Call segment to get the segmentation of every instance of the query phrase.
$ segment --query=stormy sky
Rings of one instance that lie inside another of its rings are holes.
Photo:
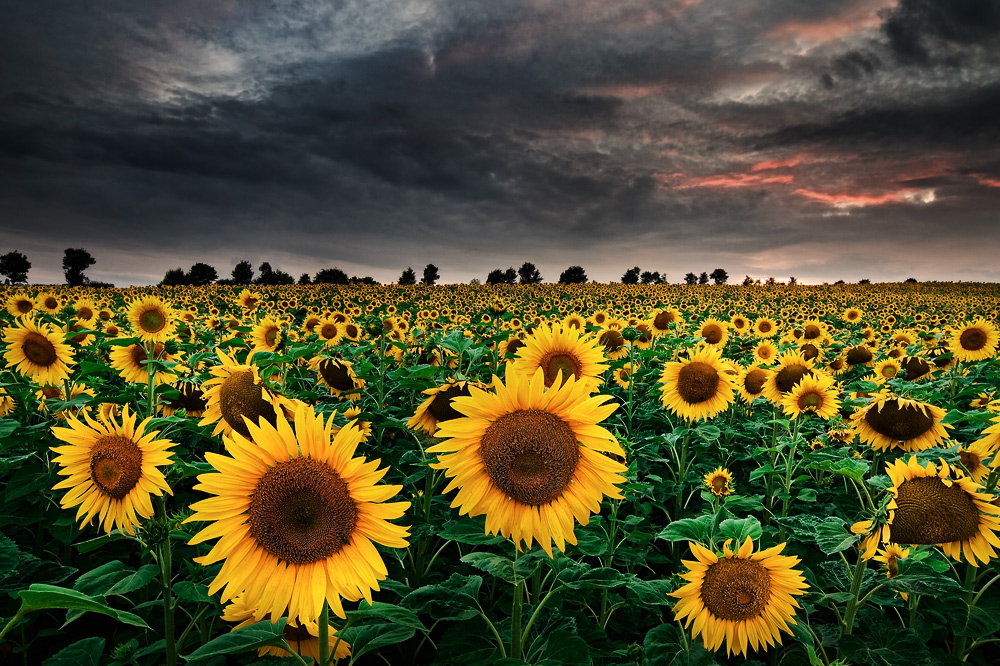
[[[736,283],[746,275],[802,281],[1000,280],[1000,3],[995,0],[504,0],[90,1],[32,2],[1,0],[0,5],[0,254],[16,248],[30,257],[32,283],[59,283],[63,249],[84,246],[99,260],[88,276],[120,285],[157,283],[168,269],[205,261],[227,276],[238,260],[265,261],[295,276],[330,266],[392,282],[406,266],[438,265],[442,282],[463,282],[531,260],[551,282],[570,264],[582,264],[591,278],[612,282],[633,265],[666,273],[669,281],[722,266]]]

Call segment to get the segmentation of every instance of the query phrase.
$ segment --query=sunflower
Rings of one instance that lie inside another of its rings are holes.
[[[13,412],[16,407],[16,404],[14,400],[8,393],[5,388],[0,387],[0,417],[6,416]]]
[[[255,352],[260,351],[272,352],[276,350],[282,341],[281,325],[271,317],[265,317],[253,328],[250,334],[250,339],[251,347]]]
[[[68,428],[52,427],[52,435],[68,445],[51,448],[58,456],[53,459],[60,467],[57,474],[68,477],[55,485],[54,490],[69,489],[60,502],[63,508],[79,507],[76,518],[83,516],[81,529],[96,516],[108,535],[114,527],[125,533],[134,534],[134,528],[140,524],[140,518],[151,518],[154,511],[149,495],[172,494],[159,467],[172,464],[170,448],[175,445],[171,440],[155,438],[159,431],[144,432],[150,418],[135,426],[136,416],[125,406],[120,423],[114,419],[95,421],[84,411],[85,424],[72,415],[67,418]]]
[[[899,560],[908,558],[911,550],[907,548],[902,548],[899,544],[893,543],[889,543],[883,548],[878,550],[878,554],[873,559],[884,564],[886,568],[886,578],[895,578],[899,573]],[[908,594],[899,591],[899,594],[903,600],[908,600]]]
[[[319,623],[290,619],[283,629],[283,638],[297,655],[311,658],[314,664],[318,664],[320,659],[319,630]],[[238,623],[233,629],[238,629],[254,623],[254,609],[248,607],[240,595],[223,609],[222,620]],[[336,644],[336,651],[332,658],[338,660],[351,656],[350,645],[344,640],[337,641],[337,632],[330,626],[328,632],[328,644],[331,650]],[[258,657],[269,655],[281,658],[294,656],[282,648],[275,646],[267,646],[258,649]]]
[[[87,405],[60,409],[52,413],[50,404],[47,400],[69,401],[84,395],[96,398],[95,390],[82,384],[73,383],[70,388],[70,395],[66,397],[65,385],[44,386],[34,393],[39,402],[37,410],[44,414],[50,414],[55,420],[64,421],[68,415],[77,415],[83,410],[89,409]]]
[[[604,347],[607,358],[611,360],[618,360],[628,355],[629,351],[629,342],[624,339],[620,329],[612,328],[607,328],[599,333],[598,340]]]
[[[813,373],[814,361],[805,358],[799,351],[791,351],[780,355],[777,360],[778,367],[774,370],[774,374],[765,382],[763,393],[766,398],[776,405],[781,405],[784,398],[803,378]]]
[[[982,439],[967,446],[960,446],[957,451],[962,465],[968,473],[971,478],[978,483],[983,483],[989,473],[989,468],[985,461],[996,454],[996,448],[988,441]]]
[[[943,443],[947,435],[946,429],[951,425],[941,423],[946,411],[936,406],[914,400],[900,398],[885,394],[881,394],[866,406],[855,411],[851,418],[854,431],[859,435],[861,442],[881,451],[892,449],[900,449],[906,452],[917,452]]]
[[[563,327],[567,329],[574,329],[582,331],[586,328],[586,320],[578,314],[570,314],[562,320]]]
[[[407,428],[414,430],[421,430],[427,435],[433,435],[439,423],[462,417],[452,404],[453,399],[462,396],[471,396],[470,388],[473,384],[469,382],[450,379],[444,385],[424,390],[422,394],[428,396],[417,408],[414,414],[407,422]]]
[[[293,402],[266,388],[261,381],[256,366],[252,365],[253,351],[249,355],[243,365],[220,349],[216,349],[222,364],[211,369],[212,378],[203,383],[202,390],[207,405],[200,426],[216,423],[212,435],[238,433],[246,437],[250,434],[244,418],[255,424],[262,418],[272,424],[276,422],[278,408],[294,411]]]
[[[670,325],[680,326],[683,322],[680,311],[675,308],[664,308],[651,311],[646,323],[655,337],[660,337],[670,332]]]
[[[779,352],[778,347],[772,341],[765,339],[758,343],[754,349],[754,365],[769,365],[773,363]]]
[[[733,490],[731,485],[732,477],[731,473],[726,469],[721,466],[703,477],[704,485],[717,497],[724,497],[732,494]]]
[[[328,387],[331,394],[339,398],[343,396],[353,402],[361,398],[361,389],[366,386],[366,382],[356,376],[351,362],[339,359],[329,359],[318,355],[309,362],[309,368],[317,372],[317,380]]]
[[[688,420],[698,420],[710,418],[725,410],[734,400],[734,388],[721,358],[721,350],[711,346],[705,346],[689,354],[687,359],[677,362],[666,362],[659,382],[663,384],[661,391],[661,403],[677,415]]]
[[[36,301],[26,294],[18,292],[14,294],[7,299],[6,304],[6,311],[14,318],[29,315],[36,309]]]
[[[613,371],[613,377],[616,384],[623,389],[628,389],[630,385],[634,380],[633,378],[632,363],[625,363],[622,367],[618,368]]]
[[[81,298],[74,303],[73,308],[78,319],[88,323],[92,321],[97,316],[98,305],[88,298]]]
[[[781,406],[788,417],[794,419],[806,412],[812,412],[824,419],[829,420],[839,413],[840,403],[834,377],[816,372],[811,375],[804,376],[782,400]]]
[[[149,371],[146,363],[148,359],[146,347],[140,344],[115,346],[109,354],[112,368],[119,371],[119,375],[129,382],[147,384],[149,380]],[[162,369],[157,369],[154,375],[154,385],[173,382],[177,379],[176,375]],[[155,360],[168,362],[178,360],[173,356],[166,353],[163,344],[155,343],[153,355]]]
[[[987,359],[996,355],[1000,338],[1000,333],[994,324],[979,317],[973,322],[955,330],[952,334],[949,344],[949,348],[955,359],[962,361],[978,361]]]
[[[7,345],[7,351],[3,354],[9,368],[12,364],[18,373],[40,384],[58,384],[69,378],[69,369],[67,364],[73,362],[73,351],[53,325],[48,323],[38,324],[26,318],[17,319],[18,324],[5,330],[3,340]]]
[[[742,336],[747,334],[752,331],[750,321],[746,318],[740,315],[733,315],[729,322],[729,326],[732,330],[734,334]]]
[[[906,461],[898,460],[886,465],[886,472],[894,485],[887,491],[893,496],[888,505],[888,521],[877,525],[871,520],[855,523],[851,529],[856,534],[867,534],[862,543],[865,559],[870,559],[879,545],[891,543],[941,546],[947,555],[960,562],[963,552],[967,562],[977,568],[977,558],[984,563],[996,555],[994,548],[1000,548],[1000,539],[996,534],[1000,529],[1000,508],[992,503],[998,498],[983,491],[982,486],[951,467],[942,458],[939,469],[932,461],[921,467],[915,455]]]
[[[801,330],[802,334],[802,340],[806,342],[822,339],[827,334],[826,325],[817,319],[809,319],[801,323],[797,330]]]
[[[874,367],[874,375],[876,383],[882,383],[888,380],[893,379],[902,374],[902,366],[900,362],[892,358],[886,358],[876,363]]]
[[[901,377],[908,381],[912,381],[929,376],[933,368],[930,363],[922,358],[914,356],[905,356],[900,359],[900,366],[902,370]]]
[[[728,324],[713,317],[709,317],[701,323],[698,329],[694,332],[694,336],[703,338],[706,344],[720,348],[723,348],[728,340]]]
[[[768,338],[772,337],[779,332],[780,328],[777,322],[769,318],[766,317],[760,318],[754,322],[752,329],[754,336],[758,338]]]
[[[237,303],[244,311],[251,312],[256,311],[262,300],[262,295],[258,292],[244,289],[237,295]]]
[[[135,335],[143,342],[166,342],[172,335],[175,329],[174,318],[175,314],[168,304],[154,296],[144,296],[133,301],[129,307],[127,316]]]
[[[773,375],[773,371],[767,369],[756,367],[751,367],[742,371],[735,381],[736,389],[739,395],[745,402],[750,403],[757,397],[761,396],[765,385],[769,378]]]
[[[839,355],[825,363],[824,369],[829,375],[836,377],[844,374],[847,370],[847,364],[843,356]]]
[[[799,558],[780,555],[786,544],[755,552],[752,539],[748,536],[736,552],[730,549],[731,539],[724,544],[722,557],[694,542],[688,542],[696,561],[683,561],[690,571],[680,576],[689,583],[669,595],[679,599],[673,610],[677,621],[687,618],[685,630],[694,623],[693,637],[702,636],[705,649],[715,651],[726,641],[728,654],[746,655],[748,644],[756,651],[781,643],[780,631],[790,633],[789,624],[796,624],[793,609],[799,607],[792,595],[803,595],[808,588],[801,571],[792,568],[800,562]]]
[[[523,346],[519,347],[513,365],[514,369],[526,378],[532,377],[538,368],[542,368],[546,387],[552,387],[558,379],[563,384],[572,376],[580,384],[586,385],[591,392],[595,392],[603,381],[600,376],[607,368],[601,344],[595,336],[573,329],[567,329],[558,325],[552,328],[541,326],[526,338]]]
[[[363,597],[371,604],[371,593],[388,574],[374,543],[395,548],[407,547],[407,528],[386,522],[403,516],[410,502],[385,503],[399,492],[402,486],[376,485],[386,471],[377,469],[379,462],[353,456],[362,436],[353,422],[334,434],[333,415],[325,421],[307,405],[298,404],[292,425],[279,413],[275,426],[265,421],[249,425],[250,438],[237,433],[222,439],[230,458],[208,452],[205,459],[217,472],[199,475],[196,488],[214,496],[190,505],[195,513],[184,521],[211,521],[188,542],[193,545],[221,537],[208,554],[195,560],[204,565],[225,561],[209,587],[209,595],[221,590],[223,603],[241,595],[257,621],[268,615],[273,623],[285,615],[302,625],[317,622],[325,600],[339,617],[345,617],[341,598],[354,602]]]
[[[849,323],[859,323],[863,316],[863,311],[855,307],[848,307],[843,313],[841,317],[842,321]]]
[[[179,392],[178,398],[163,398],[162,403],[162,412],[164,416],[173,416],[178,410],[183,409],[187,417],[202,418],[207,408],[207,401],[201,387],[191,382],[182,381],[174,384],[174,388]]]
[[[875,358],[872,351],[867,345],[858,345],[848,349],[845,356],[845,360],[849,366],[871,366]]]
[[[591,513],[599,513],[602,497],[622,498],[618,485],[625,482],[626,466],[606,455],[626,456],[613,434],[597,424],[608,417],[618,406],[604,403],[611,398],[603,394],[591,397],[588,384],[571,376],[565,382],[546,389],[546,374],[540,366],[530,378],[508,365],[504,381],[494,376],[492,393],[473,387],[471,396],[453,399],[454,408],[466,416],[439,424],[437,435],[445,440],[427,450],[440,455],[432,467],[443,470],[451,480],[444,493],[459,489],[451,505],[471,516],[486,514],[486,531],[512,538],[520,550],[522,540],[529,549],[535,539],[551,557],[553,541],[560,551],[565,551],[565,543],[576,544],[573,519],[586,526]]]
[[[53,294],[46,292],[42,292],[37,295],[35,299],[38,308],[44,312],[50,314],[55,314],[61,306],[59,299]]]
[[[333,346],[339,344],[345,334],[343,326],[331,318],[324,318],[314,326],[313,331],[329,346]]]

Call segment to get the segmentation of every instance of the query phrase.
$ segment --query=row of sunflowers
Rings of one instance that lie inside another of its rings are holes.
[[[0,507],[0,660],[27,664],[326,663],[476,664],[994,663],[1000,633],[1000,595],[993,590],[1000,526],[1000,406],[996,285],[927,284],[817,287],[555,286],[326,286],[94,289],[2,288],[0,399]]]

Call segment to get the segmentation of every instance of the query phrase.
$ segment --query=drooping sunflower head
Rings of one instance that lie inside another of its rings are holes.
[[[11,395],[10,396],[5,388],[0,387],[0,417],[4,417],[13,412],[16,407],[16,403]]]
[[[781,405],[785,413],[791,418],[797,418],[807,412],[814,413],[821,418],[829,420],[838,414],[840,407],[840,401],[833,377],[817,371],[803,377],[783,399]]]
[[[113,527],[132,535],[142,519],[153,516],[150,494],[172,493],[162,473],[158,468],[172,463],[170,449],[175,443],[165,439],[157,439],[158,432],[145,432],[149,418],[136,426],[136,416],[125,406],[120,421],[110,417],[97,422],[84,412],[85,424],[72,415],[67,418],[67,428],[57,427],[52,429],[53,435],[67,445],[51,448],[58,456],[53,460],[61,466],[57,474],[68,477],[55,485],[54,489],[69,489],[60,502],[65,509],[79,506],[76,518],[82,518],[81,528],[97,516],[105,531],[110,534]]]
[[[618,360],[628,355],[629,351],[629,342],[624,338],[620,329],[614,328],[607,328],[599,332],[598,339],[599,343],[603,346],[606,357],[611,360]]]
[[[8,345],[4,356],[8,367],[13,366],[18,373],[40,384],[47,385],[59,384],[70,377],[68,364],[73,362],[73,351],[53,325],[46,323],[38,324],[27,318],[17,320],[19,324],[4,329],[3,341]]]
[[[256,366],[252,365],[253,351],[248,356],[245,363],[239,364],[235,358],[218,349],[218,355],[222,364],[211,369],[212,377],[201,386],[207,407],[199,425],[216,424],[212,435],[238,433],[248,437],[249,430],[244,418],[255,424],[261,419],[274,424],[280,409],[294,409],[292,402],[265,387],[259,376]]]
[[[282,325],[272,317],[265,317],[251,330],[250,339],[251,346],[254,351],[265,351],[272,352],[276,350],[282,341]]]
[[[290,619],[284,627],[282,636],[291,649],[300,656],[312,658],[313,663],[319,663],[320,655],[319,634],[320,630],[318,622],[306,622],[296,619]],[[225,606],[221,618],[226,621],[237,623],[234,630],[247,626],[256,622],[253,608],[248,607],[242,596],[237,596],[232,602]],[[346,641],[337,639],[337,633],[331,625],[328,629],[328,645],[331,651],[336,644],[335,661],[351,656],[350,644]],[[294,656],[282,648],[275,646],[267,646],[258,649],[257,656],[262,657],[269,655],[281,658]]]
[[[759,652],[781,642],[781,632],[791,633],[788,624],[795,624],[794,609],[799,607],[794,597],[805,593],[808,588],[801,571],[792,568],[800,562],[799,558],[780,555],[786,544],[755,552],[752,540],[749,536],[736,551],[730,549],[731,539],[724,544],[722,557],[696,543],[689,542],[690,549],[696,560],[683,562],[690,571],[680,576],[689,583],[669,595],[678,599],[673,611],[677,621],[686,619],[685,629],[694,624],[693,637],[701,635],[706,649],[716,651],[725,641],[728,654],[746,655],[748,646]]]
[[[943,443],[951,426],[941,422],[945,415],[945,411],[936,406],[914,400],[899,398],[883,392],[867,405],[857,410],[851,417],[855,432],[859,435],[861,442],[881,451],[892,449],[899,449],[906,452],[920,451]]]
[[[622,367],[615,369],[613,373],[614,380],[617,385],[623,389],[628,389],[634,382],[632,363],[625,363]]]
[[[711,418],[723,411],[731,404],[734,398],[734,389],[732,380],[727,373],[718,348],[706,345],[690,354],[687,359],[677,362],[666,362],[661,377],[661,403],[677,415],[688,420],[699,420]]]
[[[452,404],[454,398],[470,396],[472,383],[464,381],[449,379],[444,385],[425,390],[421,393],[428,396],[417,408],[414,415],[407,421],[407,429],[421,430],[428,435],[433,435],[439,423],[462,417]]]
[[[154,296],[143,296],[132,301],[128,311],[127,316],[136,337],[145,342],[166,342],[173,335],[176,325],[174,321],[175,314],[168,304]]]
[[[603,382],[600,376],[607,368],[602,346],[597,337],[574,329],[567,329],[558,324],[551,328],[544,326],[538,328],[525,338],[524,345],[518,348],[513,368],[526,378],[532,377],[538,368],[542,369],[546,387],[551,387],[559,383],[565,383],[571,376],[594,392]]]
[[[670,325],[680,326],[683,322],[682,315],[678,309],[668,308],[657,309],[651,312],[646,322],[653,334],[658,337],[667,334],[670,330]]]
[[[164,416],[174,416],[178,410],[183,409],[186,416],[196,418],[202,418],[207,408],[207,401],[201,388],[192,382],[183,381],[175,383],[174,387],[180,394],[175,398],[164,398],[162,410]]]
[[[997,446],[987,438],[983,438],[969,445],[959,447],[958,452],[961,464],[972,479],[978,483],[983,483],[990,471],[989,459],[994,458],[997,451]]]
[[[341,399],[346,398],[354,403],[361,398],[361,390],[367,385],[364,380],[356,376],[351,362],[340,359],[333,359],[317,356],[310,361],[309,367],[317,373],[317,379],[319,383],[327,386],[331,394]]]
[[[764,390],[764,396],[776,405],[780,405],[785,396],[805,377],[813,373],[814,361],[806,358],[798,351],[788,351],[778,357],[776,369],[765,385]]]
[[[362,435],[355,422],[336,430],[333,415],[325,420],[307,405],[298,403],[291,423],[280,413],[274,425],[263,420],[249,426],[250,437],[235,433],[222,439],[230,458],[207,452],[205,459],[219,471],[201,475],[195,489],[215,495],[191,505],[194,514],[186,520],[212,522],[191,539],[191,545],[222,536],[207,555],[194,560],[206,566],[224,560],[223,566],[208,588],[211,595],[222,589],[223,603],[241,594],[258,621],[268,615],[273,622],[286,615],[301,625],[317,622],[325,600],[339,617],[345,618],[342,600],[370,599],[388,571],[373,543],[395,548],[407,547],[407,528],[387,522],[402,516],[410,502],[388,502],[402,487],[377,484],[387,470],[354,455]]]
[[[845,357],[847,364],[853,367],[858,365],[867,366],[871,366],[874,360],[874,355],[871,350],[867,345],[857,345],[847,350]]]
[[[591,396],[587,385],[571,377],[564,383],[547,388],[544,371],[538,367],[530,378],[508,366],[505,381],[494,376],[491,393],[472,386],[471,396],[454,398],[452,404],[464,417],[441,423],[436,434],[444,440],[427,450],[438,455],[438,462],[431,465],[452,479],[443,492],[459,491],[452,503],[463,514],[486,515],[486,531],[513,539],[520,549],[522,541],[528,549],[536,540],[551,557],[553,541],[561,552],[567,542],[575,545],[574,520],[586,526],[591,513],[598,512],[602,497],[621,498],[618,484],[624,483],[625,466],[608,455],[624,458],[625,453],[610,432],[598,425],[618,407],[605,395]]]
[[[731,485],[732,479],[731,473],[726,469],[721,466],[703,477],[704,484],[709,491],[717,497],[724,497],[732,494],[733,490]]]
[[[886,465],[886,471],[893,483],[889,491],[893,498],[888,505],[889,517],[887,526],[877,536],[882,543],[921,544],[941,546],[947,555],[959,561],[964,550],[965,560],[974,566],[978,566],[977,560],[987,562],[996,555],[993,547],[1000,547],[1000,540],[995,533],[1000,532],[1000,507],[993,504],[995,497],[983,491],[981,486],[941,460],[938,467],[932,461],[921,467],[915,455],[906,460],[898,460]]]
[[[955,359],[962,361],[979,361],[991,358],[996,355],[1000,341],[1000,332],[994,324],[982,318],[978,318],[973,322],[965,325],[955,330],[950,339],[949,348]]]

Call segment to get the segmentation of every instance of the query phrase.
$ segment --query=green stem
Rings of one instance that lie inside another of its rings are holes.
[[[512,659],[520,659],[521,651],[521,641],[522,637],[521,628],[521,618],[524,588],[523,581],[518,580],[516,567],[519,554],[518,544],[515,541],[515,552],[513,572],[515,585],[511,618],[511,644],[510,655]]]
[[[308,666],[307,662],[293,649],[287,641],[283,639],[281,645],[284,650],[302,666]]]
[[[22,611],[20,609],[8,622],[3,628],[0,632],[0,642],[3,638],[14,625],[23,615]]]
[[[336,639],[329,653],[329,655],[331,662],[335,660],[335,656],[343,635],[352,624],[352,619],[348,619],[344,627],[336,632]],[[326,602],[324,602],[324,611],[328,611],[328,606]],[[329,631],[327,629],[327,641]]]
[[[146,347],[147,379],[147,416],[151,418],[155,416],[155,380],[156,372],[155,368],[152,364],[155,360],[155,342],[149,342]]]
[[[968,604],[972,603],[975,590],[975,585],[976,577],[978,570],[970,564],[967,564],[963,586],[962,599]],[[968,636],[956,636],[952,651],[952,655],[961,661],[965,660],[966,645],[968,640]]]
[[[174,617],[175,606],[173,601],[172,586],[172,558],[169,523],[165,505],[165,498],[161,496],[155,499],[163,519],[167,527],[167,533],[164,540],[159,547],[159,559],[163,592],[165,655],[165,663],[169,666],[175,666],[177,662],[177,652]]]
[[[489,619],[480,608],[480,617],[486,622],[494,637],[501,652],[501,657],[506,659],[507,655],[504,642],[494,624]]]
[[[524,638],[528,635],[537,617],[542,609],[554,595],[564,589],[566,588],[561,585],[551,588],[546,595],[538,604],[524,628],[523,634]]]
[[[678,457],[678,482],[683,488],[687,474],[687,455],[692,429],[689,427],[684,437]],[[678,521],[683,504],[683,493],[680,489],[675,496],[675,510],[673,519]]]
[[[852,635],[855,616],[861,604],[859,599],[860,591],[867,563],[859,554],[858,560],[853,573],[851,589],[850,591],[851,597],[848,603],[842,623],[842,636]],[[839,648],[837,659],[841,659],[845,656]]]
[[[331,657],[329,641],[329,605],[325,598],[319,619],[319,655],[318,666],[328,666]]]
[[[190,632],[195,626],[204,613],[209,609],[208,605],[202,604],[202,606],[198,613],[193,617],[188,625],[177,640],[176,645],[178,650],[183,650],[184,644],[187,637]]]

